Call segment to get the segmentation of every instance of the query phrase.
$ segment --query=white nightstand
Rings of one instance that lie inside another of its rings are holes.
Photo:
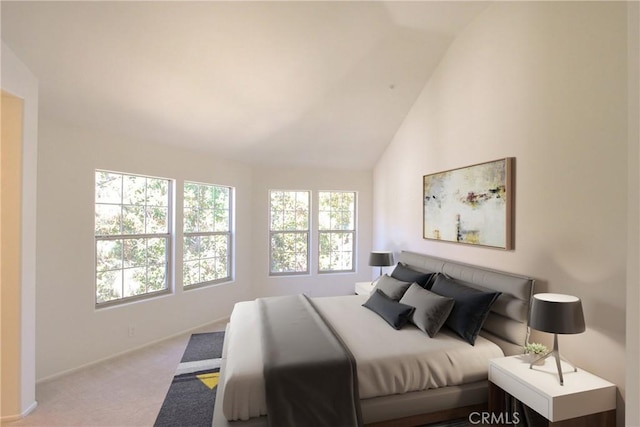
[[[533,410],[544,418],[545,425],[554,426],[576,426],[581,425],[616,426],[616,385],[578,368],[577,373],[567,365],[563,365],[564,385],[560,385],[555,360],[549,357],[543,365],[535,365],[530,369],[528,356],[513,356],[490,360],[489,369],[489,411],[493,413],[504,413],[514,409],[506,407],[509,395]]]
[[[359,282],[355,283],[355,293],[358,295],[370,295],[374,288],[374,286],[373,282]]]

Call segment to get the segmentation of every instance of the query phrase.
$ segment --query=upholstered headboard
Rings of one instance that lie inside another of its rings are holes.
[[[418,271],[442,273],[449,278],[462,282],[468,285],[481,290],[494,290],[502,293],[493,305],[490,313],[480,333],[484,337],[492,341],[502,348],[505,355],[521,354],[528,338],[528,331],[527,324],[531,298],[533,293],[534,279],[435,257],[406,251],[401,251],[398,261]]]

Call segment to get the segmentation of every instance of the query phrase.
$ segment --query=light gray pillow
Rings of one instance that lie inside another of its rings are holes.
[[[372,293],[379,289],[387,296],[395,301],[399,301],[402,297],[411,284],[410,282],[403,282],[389,276],[386,274],[376,280],[374,289]]]
[[[412,306],[416,308],[409,321],[433,338],[441,328],[447,319],[452,310],[455,303],[454,299],[436,294],[419,286],[418,284],[414,283],[408,289],[400,300],[400,303]]]

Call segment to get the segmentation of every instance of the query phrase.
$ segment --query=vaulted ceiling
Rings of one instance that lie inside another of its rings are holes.
[[[135,139],[217,153],[224,158],[260,165],[370,169],[392,138],[454,37],[488,4],[481,2],[432,1],[420,2],[377,1],[333,2],[215,2],[209,1],[31,2],[1,1],[2,39],[29,68],[40,81],[40,116]]]

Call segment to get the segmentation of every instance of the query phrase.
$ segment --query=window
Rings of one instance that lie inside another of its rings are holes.
[[[355,239],[355,218],[356,192],[332,191],[334,192],[318,192],[319,206],[318,236],[319,242],[319,261],[318,270],[322,273],[329,272],[354,271]]]
[[[270,275],[279,275],[308,273],[310,223],[309,219],[310,203],[310,191],[277,191],[271,190],[270,195]]]
[[[96,306],[162,292],[168,290],[169,265],[171,242],[171,182],[167,179],[147,177],[103,171],[97,170],[95,176]]]
[[[232,188],[214,185],[185,182],[184,187],[184,212],[183,229],[184,233],[183,260],[183,286],[187,287],[222,282],[231,280],[232,226]]]

